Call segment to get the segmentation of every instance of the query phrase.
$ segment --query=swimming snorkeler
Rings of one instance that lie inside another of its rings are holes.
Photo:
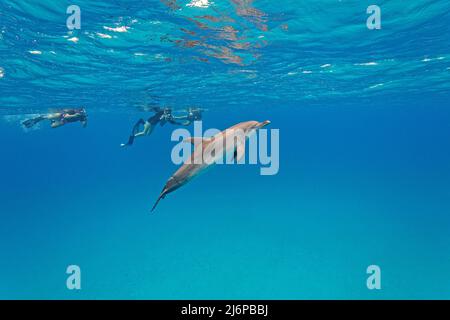
[[[183,116],[173,117],[173,119],[180,120],[186,120],[180,124],[186,127],[195,121],[200,121],[202,118],[202,113],[204,110],[205,109],[198,108],[194,108],[190,107],[187,111],[187,114]]]
[[[154,128],[158,123],[162,126],[168,122],[177,125],[181,125],[181,123],[177,122],[174,118],[172,114],[172,110],[169,108],[163,108],[155,107],[151,110],[156,113],[145,121],[143,118],[139,119],[137,123],[133,127],[132,132],[129,138],[127,143],[122,143],[121,147],[131,146],[133,144],[136,137],[148,136],[152,133]],[[143,124],[143,128],[141,131],[140,129]]]
[[[38,116],[38,117],[26,120],[22,123],[26,128],[30,128],[40,122],[44,120],[49,120],[52,128],[60,127],[68,123],[79,122],[85,127],[87,126],[87,114],[85,108],[78,108],[74,109],[63,109],[62,111]]]

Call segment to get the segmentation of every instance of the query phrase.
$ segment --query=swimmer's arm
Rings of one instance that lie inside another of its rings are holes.
[[[180,122],[172,120],[170,120],[170,123],[177,125],[187,126],[191,124],[192,123],[188,120],[189,121]]]
[[[186,115],[182,116],[172,116],[172,119],[180,120],[183,119],[187,119],[188,116]]]
[[[64,118],[69,119],[75,118],[79,116],[78,114],[66,114],[64,117]]]
[[[85,128],[87,127],[87,120],[83,120],[85,121],[81,121],[81,123],[84,129]]]

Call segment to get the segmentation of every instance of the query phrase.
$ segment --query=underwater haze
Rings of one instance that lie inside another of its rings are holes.
[[[97,0],[1,0],[0,5],[0,137],[0,299],[450,299],[450,2],[446,0],[389,1],[325,0],[320,1],[198,0]],[[179,166],[171,160],[173,125],[157,126],[150,136],[137,139],[132,147],[121,149],[137,119],[151,116],[150,107],[169,107],[179,113],[191,106],[204,108],[202,128],[225,129],[244,120],[271,121],[267,129],[279,129],[279,172],[274,175],[260,175],[260,165],[218,165],[163,199],[153,213],[149,212],[167,180]],[[51,129],[47,121],[25,130],[21,121],[56,110],[85,107],[90,121],[85,129],[78,122]],[[76,264],[81,270],[81,290],[68,290],[66,268]],[[377,264],[381,271],[381,289],[368,290],[366,267]],[[381,10],[381,29],[368,28],[368,6],[377,5]],[[69,30],[70,4],[80,7],[80,29]]]

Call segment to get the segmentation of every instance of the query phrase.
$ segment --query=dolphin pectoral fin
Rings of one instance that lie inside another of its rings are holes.
[[[236,148],[234,152],[233,159],[237,163],[238,163],[242,160],[245,155],[245,142],[241,142],[243,143],[238,143]]]
[[[153,212],[161,199],[163,199],[165,196],[166,194],[164,189],[159,196],[157,200],[153,206],[151,210],[151,212]]]

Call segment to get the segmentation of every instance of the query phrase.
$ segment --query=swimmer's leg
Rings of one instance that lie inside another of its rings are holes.
[[[133,127],[131,135],[130,135],[128,140],[126,144],[122,143],[120,147],[124,147],[133,145],[135,137],[137,137],[142,136],[145,130],[145,128],[146,122],[142,119],[140,119]],[[144,131],[139,133],[140,125],[144,124]]]
[[[154,126],[148,122],[145,122],[143,131],[135,134],[135,137],[138,137],[150,135],[152,133]]]
[[[146,122],[144,125],[144,128],[143,135],[150,135],[152,132],[154,128],[154,127],[150,122]]]
[[[53,120],[57,120],[61,118],[63,114],[61,113],[51,113],[53,114],[48,114],[42,117],[45,119],[53,121]]]

